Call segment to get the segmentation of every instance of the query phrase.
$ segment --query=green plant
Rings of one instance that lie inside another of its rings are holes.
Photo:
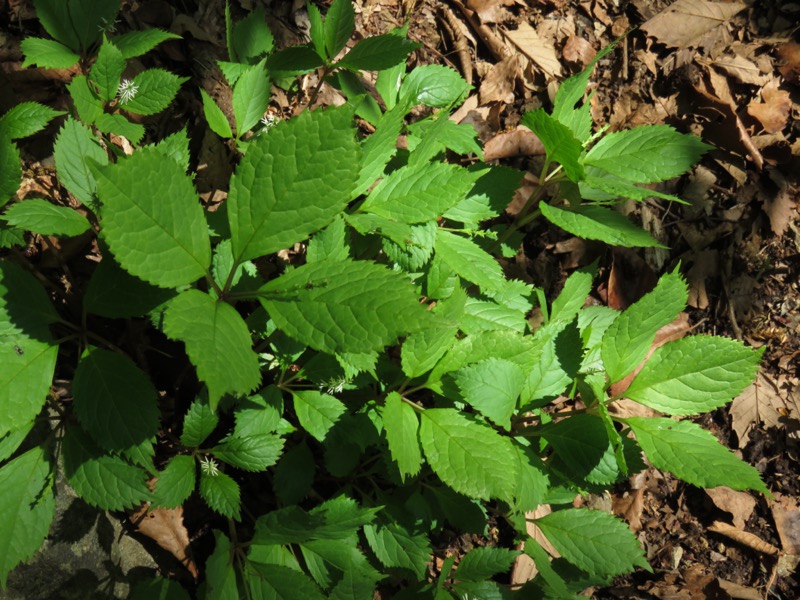
[[[669,197],[635,185],[668,179],[688,170],[708,146],[664,126],[593,136],[588,102],[580,102],[593,67],[563,83],[551,114],[539,110],[523,117],[548,150],[539,187],[514,223],[494,226],[520,181],[521,172],[476,161],[467,168],[446,162],[447,153],[482,155],[474,130],[447,119],[470,88],[453,70],[431,64],[405,73],[405,56],[414,48],[399,32],[362,41],[338,62],[333,61],[352,34],[353,8],[346,0],[335,0],[325,20],[310,4],[312,45],[273,53],[261,12],[228,26],[229,63],[220,65],[232,87],[239,158],[225,204],[212,213],[199,202],[192,180],[186,131],[138,148],[129,157],[98,144],[99,118],[78,108],[89,90],[111,114],[122,68],[105,80],[97,67],[115,44],[106,38],[73,99],[82,123],[68,117],[55,144],[58,179],[87,208],[88,219],[41,200],[14,202],[2,216],[19,238],[19,231],[68,236],[95,231],[103,259],[69,301],[55,306],[26,263],[0,260],[0,472],[2,499],[0,581],[43,542],[53,515],[53,468],[58,454],[69,483],[86,502],[105,509],[180,506],[195,491],[229,526],[214,530],[216,545],[205,566],[204,598],[371,598],[376,585],[405,590],[397,597],[504,597],[512,592],[492,578],[507,571],[521,551],[512,549],[520,540],[540,572],[518,595],[572,598],[580,589],[648,564],[626,524],[606,513],[570,507],[575,494],[604,489],[650,463],[693,484],[767,491],[756,470],[742,462],[695,423],[667,418],[617,418],[608,411],[610,385],[628,376],[646,358],[658,329],[671,322],[686,305],[687,289],[677,270],[663,275],[654,290],[622,312],[583,305],[593,286],[594,267],[574,272],[552,304],[533,285],[507,278],[497,260],[521,229],[540,215],[573,234],[618,245],[653,246],[658,243],[610,207],[617,197]],[[698,335],[658,347],[624,394],[669,416],[692,416],[724,405],[753,380],[761,353],[725,338]],[[265,110],[269,78],[318,68],[350,98],[344,107],[306,112],[247,138]],[[146,359],[148,343],[177,352],[162,336],[181,343],[198,379],[188,399],[176,381],[158,387]],[[437,581],[428,581],[428,562],[448,530],[486,535],[490,518],[511,534],[508,540],[445,559]],[[562,556],[554,561],[527,532],[527,513],[546,503],[555,511],[534,523]],[[182,415],[179,437],[160,436],[163,392],[168,388]],[[15,138],[57,115],[37,106],[38,116],[25,126],[19,108],[5,116]],[[230,124],[211,98],[203,95],[204,114],[215,133],[233,139]],[[49,393],[61,346],[60,369],[73,372],[70,403]],[[360,69],[380,69],[376,98],[365,95],[357,77],[336,77]],[[547,406],[558,396],[580,397],[585,409],[553,414]],[[297,242],[305,242],[305,254],[285,262],[268,260]],[[184,595],[175,583],[159,579],[139,590]],[[375,132],[363,138],[353,122],[356,110],[374,121]],[[439,111],[406,126],[407,113],[420,105]],[[3,161],[19,163],[9,138],[0,145]],[[537,302],[545,322],[534,329],[526,316]],[[241,494],[248,472],[262,492]],[[41,20],[64,45],[72,38]],[[397,150],[397,138],[405,131],[409,150]],[[35,425],[55,415],[52,429]],[[92,45],[79,36],[76,52]]]

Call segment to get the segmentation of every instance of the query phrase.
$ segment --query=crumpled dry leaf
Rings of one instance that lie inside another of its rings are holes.
[[[777,555],[781,552],[778,548],[765,541],[756,535],[742,530],[729,524],[720,521],[716,521],[708,527],[708,530],[725,536],[737,542],[758,552],[769,555]]]
[[[796,83],[800,82],[800,44],[793,42],[787,42],[777,47],[777,52],[782,64],[778,68],[779,72],[787,81]]]
[[[705,0],[678,0],[663,11],[647,21],[641,27],[646,33],[667,46],[682,48],[699,45],[704,36],[740,12],[747,8],[747,4],[740,2],[712,2]]]
[[[642,523],[641,519],[643,510],[645,487],[641,487],[623,497],[614,497],[612,508],[614,514],[620,516],[628,523],[629,527],[633,533],[638,533],[642,528]]]
[[[562,55],[565,61],[574,65],[580,70],[583,70],[591,61],[597,53],[588,40],[576,35],[572,35],[567,40],[562,50]]]
[[[739,448],[744,447],[748,442],[750,433],[756,425],[760,424],[766,429],[772,427],[783,427],[788,420],[800,422],[800,406],[790,393],[782,392],[770,378],[760,371],[755,383],[749,386],[731,403],[729,410],[732,422],[731,426],[736,433],[739,440]],[[800,440],[796,426],[788,435]]]
[[[767,133],[777,133],[786,127],[792,107],[792,103],[789,92],[778,88],[780,81],[776,79],[766,84],[761,91],[762,102],[751,102],[747,108],[747,112],[761,123]]]
[[[769,503],[780,539],[783,552],[787,554],[800,555],[800,509],[797,498],[777,493],[774,500],[770,500]]]
[[[516,55],[512,55],[493,65],[483,79],[479,92],[479,100],[481,105],[489,104],[493,102],[501,102],[506,104],[510,104],[514,102],[514,91],[516,78],[519,67],[518,58]]]
[[[504,36],[513,44],[541,70],[549,77],[560,77],[563,72],[557,56],[555,48],[540,37],[536,30],[523,20],[517,30],[503,31]]]
[[[796,187],[776,171],[771,171],[770,176],[777,186],[777,191],[765,191],[759,190],[759,195],[762,199],[764,210],[769,219],[772,231],[779,237],[785,233],[796,212],[797,206],[798,191]]]
[[[510,13],[505,7],[516,4],[516,0],[467,0],[466,5],[477,14],[482,23],[495,23],[504,21]]]
[[[770,75],[762,73],[759,67],[752,61],[742,56],[738,55],[730,56],[724,55],[711,62],[713,66],[738,80],[743,83],[761,86],[765,85],[770,79]]]
[[[720,272],[719,251],[716,249],[705,249],[698,252],[690,254],[692,266],[687,273],[686,277],[689,288],[688,304],[689,306],[703,310],[709,307],[709,299],[706,287],[706,281],[710,278],[714,278],[719,277]]]
[[[747,521],[751,516],[756,504],[755,498],[751,495],[745,492],[737,491],[725,486],[720,487],[705,489],[705,492],[719,509],[732,515],[733,525],[740,529],[744,529]]]
[[[515,131],[500,133],[485,143],[484,150],[484,161],[487,162],[499,159],[520,156],[531,156],[544,155],[545,151],[544,146],[536,135],[527,128],[520,126]]]
[[[157,508],[147,512],[150,506],[148,502],[138,510],[130,515],[131,522],[136,526],[139,532],[155,541],[158,545],[172,554],[182,563],[195,579],[200,575],[191,555],[191,548],[188,533],[183,523],[183,508],[179,507],[172,509]]]
[[[550,505],[541,505],[534,511],[530,511],[525,514],[527,521],[527,533],[535,540],[552,556],[556,558],[560,556],[558,552],[535,524],[532,520],[544,517],[552,512]],[[521,585],[531,580],[537,575],[538,571],[534,561],[527,554],[522,554],[516,557],[511,574],[511,582],[512,586]]]

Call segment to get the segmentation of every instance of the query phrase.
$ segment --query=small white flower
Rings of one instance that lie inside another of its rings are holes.
[[[260,133],[262,133],[268,130],[278,123],[278,118],[271,113],[266,113],[260,120],[263,126],[263,128]]]
[[[203,455],[200,460],[201,471],[205,474],[211,477],[216,477],[219,473],[218,466],[216,460]]]
[[[112,20],[110,21],[105,18],[101,18],[101,24],[97,26],[100,32],[110,33],[114,33],[119,22],[119,20]]]
[[[139,90],[139,86],[135,84],[132,80],[123,79],[120,84],[118,90],[118,96],[121,103],[124,104],[133,100]]]
[[[339,379],[331,378],[331,379],[319,386],[320,390],[325,390],[327,394],[331,395],[341,393],[343,389],[347,382],[345,379]]]

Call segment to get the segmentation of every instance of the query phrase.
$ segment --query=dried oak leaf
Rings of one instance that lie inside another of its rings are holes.
[[[557,57],[555,48],[540,36],[535,29],[526,22],[521,22],[516,30],[503,31],[504,36],[538,67],[542,71],[549,77],[561,77],[562,69]]]
[[[193,561],[188,533],[183,522],[183,508],[179,507],[172,509],[158,508],[148,511],[150,504],[145,504],[137,511],[130,515],[131,522],[135,524],[139,532],[152,539],[162,548],[169,552],[197,579],[199,575],[196,565]]]
[[[728,487],[721,486],[714,488],[706,489],[705,492],[719,509],[732,515],[733,525],[740,529],[744,529],[747,521],[751,516],[756,504],[755,498],[749,493],[734,490]]]
[[[778,69],[781,74],[787,81],[795,83],[800,83],[800,44],[793,42],[788,42],[778,46],[777,51],[779,57],[782,63]]]
[[[772,427],[781,427],[790,422],[800,422],[800,407],[792,393],[780,390],[776,384],[768,377],[760,372],[755,383],[749,386],[731,403],[729,411],[732,421],[731,425],[739,440],[739,448],[744,447],[748,442],[750,433],[756,425],[760,424],[766,429]],[[797,426],[789,434],[797,439],[798,435]]]
[[[792,103],[789,92],[778,88],[780,82],[776,79],[766,84],[761,91],[762,102],[751,102],[747,108],[747,113],[759,121],[767,133],[777,133],[786,127],[792,107]]]
[[[704,36],[748,7],[744,2],[733,2],[727,3],[702,0],[677,0],[666,9],[643,24],[641,28],[649,35],[667,46],[682,48],[699,45]]]

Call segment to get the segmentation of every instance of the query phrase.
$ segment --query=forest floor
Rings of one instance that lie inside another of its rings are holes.
[[[533,134],[517,128],[522,113],[551,104],[560,80],[583,69],[599,50],[624,35],[613,52],[599,61],[591,86],[594,122],[614,130],[663,123],[696,134],[715,147],[693,171],[661,188],[688,201],[682,206],[650,201],[628,205],[627,211],[669,249],[615,250],[573,237],[546,224],[533,224],[509,269],[555,298],[567,274],[598,259],[601,273],[596,300],[622,309],[652,288],[658,275],[679,265],[691,287],[683,332],[731,336],[763,350],[763,367],[756,382],[729,406],[699,418],[699,422],[760,472],[775,498],[721,488],[701,490],[650,468],[604,495],[581,500],[622,516],[642,542],[654,573],[638,572],[592,592],[595,598],[800,598],[800,477],[800,220],[797,213],[800,164],[800,4],[774,0],[718,2],[700,0],[357,0],[357,37],[384,33],[409,19],[409,37],[422,44],[410,62],[445,64],[457,69],[475,88],[454,119],[474,124],[485,147],[485,157],[535,174],[543,150]],[[222,77],[209,66],[225,52],[224,0],[123,0],[119,28],[161,27],[184,37],[161,46],[145,59],[193,79],[194,89],[145,125],[156,136],[188,121],[198,166],[197,188],[209,199],[227,183],[232,167],[228,151],[217,136],[191,133],[205,130],[197,85],[219,99]],[[0,114],[24,98],[65,109],[68,101],[64,86],[72,72],[21,68],[20,39],[40,32],[30,1],[0,0]],[[263,2],[278,48],[306,41],[308,27],[304,0]],[[49,191],[36,170],[50,162],[47,137],[33,137],[19,143],[27,167],[20,198]],[[318,81],[311,73],[290,93],[274,87],[270,112],[285,119],[305,107]],[[327,84],[315,98],[317,104],[341,104],[342,96]],[[232,0],[234,19],[258,6],[258,0]],[[44,262],[52,250],[37,240],[28,250]],[[632,407],[620,403],[617,414],[631,414]]]

